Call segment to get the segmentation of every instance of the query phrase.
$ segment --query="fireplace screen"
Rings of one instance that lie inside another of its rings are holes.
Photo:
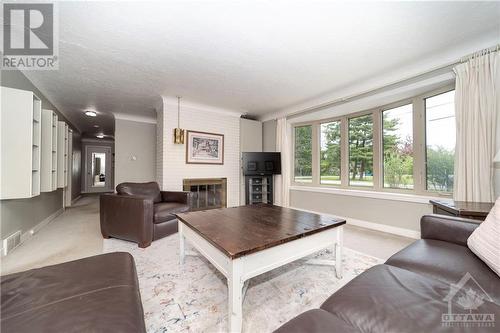
[[[227,182],[226,178],[218,178],[214,179],[183,179],[183,190],[191,192],[191,211],[221,208],[226,207],[227,193],[226,194]]]

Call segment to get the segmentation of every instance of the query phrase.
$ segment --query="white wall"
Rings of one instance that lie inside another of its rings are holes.
[[[157,172],[157,179],[163,190],[182,190],[182,182],[184,178],[227,178],[227,207],[238,206],[239,202],[240,156],[240,114],[232,111],[181,102],[181,129],[192,130],[224,134],[224,165],[206,165],[186,164],[186,144],[182,145],[173,143],[173,131],[177,126],[177,101],[163,96],[163,105],[158,110],[157,142],[160,143],[157,148],[158,167],[161,168],[161,172]]]
[[[262,127],[262,123],[259,121],[241,118],[240,119],[240,152],[262,152],[262,142],[263,138]],[[245,205],[245,179],[241,169],[240,182],[240,205]]]
[[[120,119],[116,119],[115,124],[115,185],[128,181],[135,182],[143,182],[154,181],[156,178],[156,146],[157,142],[156,129],[156,123]]]

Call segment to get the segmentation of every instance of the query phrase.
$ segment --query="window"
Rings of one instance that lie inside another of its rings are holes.
[[[349,186],[360,186],[373,187],[373,118],[372,114],[362,116],[349,119],[348,131],[349,143]]]
[[[450,85],[391,105],[378,107],[353,114],[338,116],[332,120],[318,120],[294,126],[294,144],[295,160],[292,182],[309,186],[321,186],[330,185],[346,189],[372,189],[378,191],[404,192],[409,194],[441,196],[450,196],[453,189],[455,141],[455,125],[454,102],[455,93]]]
[[[301,183],[308,183],[312,182],[312,125],[305,126],[295,127],[294,165],[294,181]]]
[[[320,184],[337,185],[341,185],[340,175],[341,177],[341,121],[331,121],[333,122],[323,123],[320,126],[321,134],[320,141]]]
[[[414,185],[413,174],[413,104],[408,104],[399,107],[387,110],[382,112],[383,142],[383,188],[408,189],[413,189]]]
[[[456,132],[455,134],[454,91],[451,91],[425,99],[426,151],[426,187],[428,191],[445,192],[452,192],[453,186],[455,140]]]

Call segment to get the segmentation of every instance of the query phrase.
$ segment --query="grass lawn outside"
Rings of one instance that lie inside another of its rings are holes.
[[[392,185],[384,181],[384,188],[404,189],[408,189],[410,190],[414,188],[413,181],[413,175],[403,175],[403,184]],[[353,180],[354,179],[349,178],[349,186],[369,187],[373,187],[373,176],[366,176],[361,180],[357,179]],[[328,175],[322,175],[320,178],[320,183],[324,185],[341,185],[340,176]],[[312,183],[312,176],[295,176],[295,182],[300,183]]]

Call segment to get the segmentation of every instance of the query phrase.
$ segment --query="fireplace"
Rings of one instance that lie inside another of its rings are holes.
[[[206,178],[202,179],[183,179],[183,190],[188,191],[192,193],[191,206],[192,211],[222,208],[227,206],[227,178]]]

